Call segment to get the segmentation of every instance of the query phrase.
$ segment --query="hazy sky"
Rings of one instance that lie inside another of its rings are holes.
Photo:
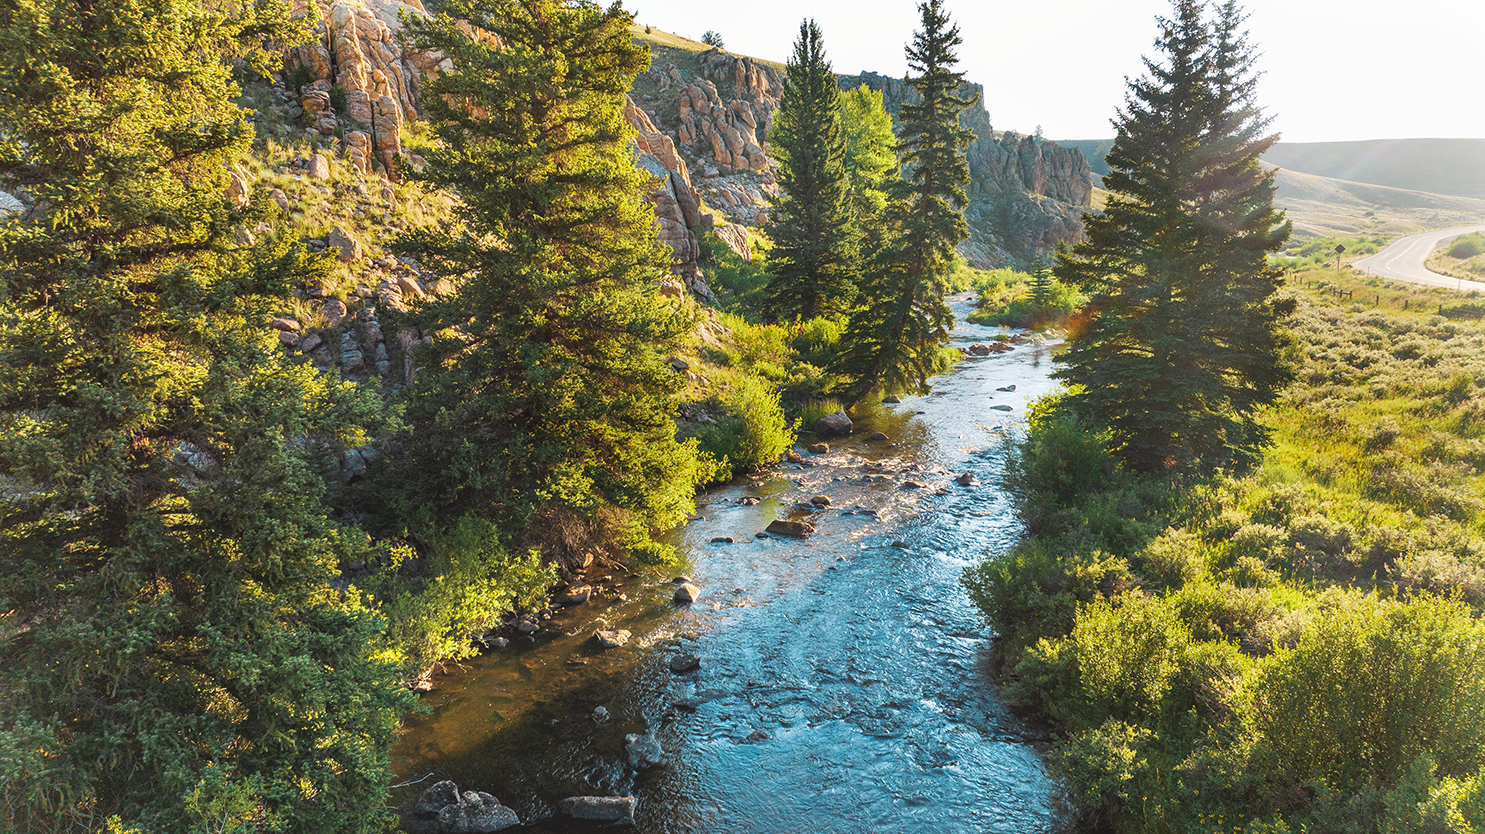
[[[1485,138],[1485,0],[1416,0],[1381,3],[1370,0],[1250,0],[1248,29],[1262,52],[1260,101],[1287,142],[1414,137]],[[1080,139],[1112,137],[1111,117],[1123,99],[1124,77],[1141,72],[1140,55],[1152,53],[1156,15],[1169,13],[1168,0],[946,0],[964,39],[959,59],[970,80],[986,85],[986,105],[994,128],[1030,132],[1041,125],[1047,138]],[[903,49],[918,21],[914,0],[751,0],[742,4],[691,0],[623,0],[643,24],[697,39],[709,28],[721,32],[729,51],[782,61],[788,57],[802,17],[813,17],[820,25],[834,70],[846,74],[869,70],[900,77],[906,70]]]

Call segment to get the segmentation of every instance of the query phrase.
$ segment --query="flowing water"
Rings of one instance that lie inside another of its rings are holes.
[[[958,582],[965,566],[1013,544],[1020,532],[1010,499],[995,485],[1004,462],[1006,431],[1021,419],[1027,402],[1051,389],[1049,348],[1027,344],[1007,354],[968,359],[934,383],[933,394],[879,407],[859,420],[849,440],[830,439],[830,452],[710,491],[698,500],[699,519],[670,534],[683,562],[666,573],[613,574],[604,597],[559,612],[534,635],[480,657],[425,696],[431,712],[412,719],[394,754],[398,777],[419,783],[393,791],[405,811],[424,788],[441,779],[493,794],[538,832],[591,830],[557,813],[556,801],[572,795],[636,795],[636,831],[669,832],[1036,832],[1049,826],[1047,777],[1031,732],[1003,707],[991,678],[989,633]],[[636,774],[625,765],[624,735],[653,731],[664,749],[664,765]],[[987,342],[1003,330],[964,323],[969,297],[950,298],[958,318],[953,345]],[[811,539],[754,538],[775,517],[806,519],[818,527]],[[625,647],[603,651],[591,637],[597,628],[630,630],[634,636]],[[671,600],[677,573],[690,577],[703,593],[684,607]],[[700,670],[673,675],[666,662],[679,651],[701,657]],[[975,472],[980,485],[959,487],[952,477]],[[831,498],[826,510],[803,509],[818,494]],[[889,435],[885,443],[864,440],[874,430]]]

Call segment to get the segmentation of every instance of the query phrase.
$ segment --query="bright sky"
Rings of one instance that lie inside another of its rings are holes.
[[[1485,0],[1412,0],[1406,3],[1365,0],[1248,0],[1250,36],[1262,51],[1259,99],[1286,141],[1303,142],[1422,137],[1485,138]],[[1112,138],[1111,118],[1124,97],[1124,78],[1141,73],[1140,55],[1153,53],[1156,15],[1169,13],[1169,0],[946,0],[964,39],[959,58],[969,80],[986,85],[986,107],[995,129],[1031,133],[1040,124],[1049,139]],[[914,0],[755,0],[739,4],[693,0],[623,0],[641,23],[698,40],[708,28],[720,32],[729,51],[780,61],[788,59],[801,17],[813,17],[820,25],[834,70],[847,74],[868,70],[900,77],[906,70],[903,48],[918,23]]]

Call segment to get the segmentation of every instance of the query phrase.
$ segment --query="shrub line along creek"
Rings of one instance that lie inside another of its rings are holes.
[[[1050,827],[1048,776],[1035,746],[1040,737],[1002,704],[992,679],[990,631],[958,582],[965,567],[1012,546],[1023,533],[1011,500],[998,485],[1010,432],[1023,419],[1027,402],[1053,389],[1051,348],[1029,341],[1004,354],[969,357],[934,382],[932,394],[863,409],[849,438],[801,436],[800,447],[824,440],[831,449],[716,488],[698,497],[698,519],[668,534],[682,560],[664,573],[639,566],[634,573],[589,570],[594,598],[556,612],[537,632],[475,658],[424,696],[430,712],[409,717],[393,758],[399,780],[421,780],[393,791],[408,830],[433,830],[410,813],[421,792],[441,779],[493,795],[519,815],[526,831],[586,831],[596,826],[564,816],[557,803],[569,796],[636,796],[633,832],[674,832],[1037,832]],[[972,293],[949,298],[957,319],[951,345],[967,348],[1011,331],[967,323]],[[652,736],[661,748],[661,764],[637,771],[630,767],[626,735]],[[775,518],[809,521],[816,529],[810,538],[757,537]],[[593,636],[596,630],[630,631],[626,644],[605,650]],[[690,604],[674,601],[679,575],[700,589]],[[677,673],[670,662],[683,653],[700,658],[699,668]],[[955,480],[966,472],[978,483],[966,486]]]

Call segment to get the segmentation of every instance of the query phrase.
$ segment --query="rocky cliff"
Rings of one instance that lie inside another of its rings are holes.
[[[1059,242],[1080,242],[1084,236],[1081,214],[1090,204],[1092,189],[1091,167],[1078,150],[1010,131],[996,135],[983,105],[984,91],[980,84],[965,84],[959,95],[977,101],[961,115],[961,124],[977,136],[967,151],[971,180],[966,215],[972,234],[962,249],[974,265],[985,267],[1047,258]],[[882,93],[887,110],[896,118],[901,105],[918,100],[917,93],[898,79],[870,73],[842,78],[843,90],[863,85]]]

